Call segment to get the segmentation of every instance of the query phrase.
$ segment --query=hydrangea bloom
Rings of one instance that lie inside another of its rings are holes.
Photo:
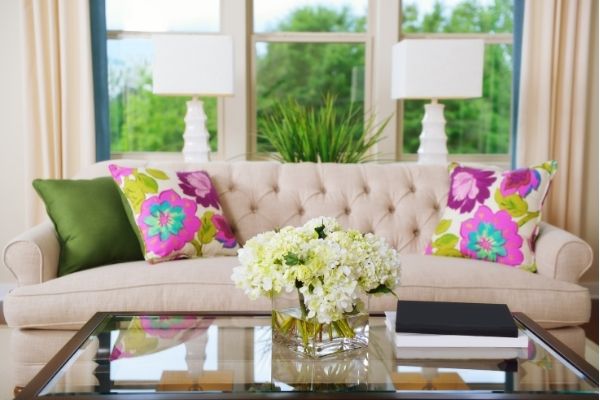
[[[241,266],[235,268],[232,277],[237,286],[243,289],[250,298],[255,299],[261,296],[274,296],[283,291],[290,292],[297,289],[307,311],[307,318],[314,318],[320,323],[328,323],[344,318],[344,314],[354,311],[361,306],[359,298],[361,294],[379,291],[383,288],[391,291],[398,285],[400,275],[398,252],[388,246],[385,241],[371,234],[364,235],[355,230],[343,230],[335,219],[322,217],[310,220],[302,227],[286,227],[277,232],[270,231],[258,235],[248,241],[238,253]]]
[[[150,197],[142,203],[141,212],[137,219],[137,223],[143,235],[147,250],[152,252],[159,256],[163,257],[184,247],[186,243],[193,239],[200,226],[200,221],[196,215],[197,205],[191,200],[180,197],[174,190],[165,190],[157,196]]]
[[[486,199],[490,197],[490,192],[489,187],[493,184],[496,179],[493,171],[480,170],[475,168],[456,166],[452,172],[450,178],[450,189],[448,199],[448,207],[458,210],[461,213],[466,213],[472,211],[477,203],[482,204]]]
[[[223,244],[223,247],[228,248],[232,248],[236,246],[237,242],[235,237],[229,225],[223,216],[218,214],[216,214],[211,217],[212,224],[216,227],[217,231],[215,238],[218,241]]]
[[[179,185],[185,194],[195,198],[197,203],[205,207],[211,206],[219,209],[220,207],[216,190],[207,173],[203,171],[195,171],[193,172],[177,172],[177,175],[180,180]]]
[[[503,174],[503,178],[500,184],[500,190],[503,196],[511,195],[517,193],[524,198],[533,190],[537,190],[541,182],[541,177],[539,172],[535,169],[522,168],[512,171],[508,171]]]
[[[486,206],[480,206],[473,217],[463,222],[460,229],[461,240],[460,244],[462,253],[467,255],[472,258],[498,262],[511,266],[520,265],[523,260],[523,255],[520,249],[524,239],[518,234],[518,226],[512,219],[509,213],[504,210],[499,211],[495,213]]]
[[[120,185],[122,182],[124,177],[126,177],[132,174],[134,170],[134,168],[121,167],[113,164],[110,164],[108,168],[115,181]]]

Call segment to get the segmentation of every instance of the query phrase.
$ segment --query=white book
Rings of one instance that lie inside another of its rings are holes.
[[[423,347],[419,348],[415,347],[396,347],[395,352],[396,358],[401,359],[424,360],[485,360],[489,359],[494,360],[523,359],[527,358],[527,349],[523,348],[507,347],[473,347],[469,348],[463,347]]]
[[[394,340],[396,347],[407,347],[430,348],[434,347],[453,348],[472,348],[477,347],[500,348],[527,348],[529,340],[523,331],[519,330],[518,337],[477,336],[467,335],[448,335],[395,332],[396,320],[396,312],[385,312],[387,329],[394,333]]]

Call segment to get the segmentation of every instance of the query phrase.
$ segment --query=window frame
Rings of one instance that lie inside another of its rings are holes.
[[[400,22],[400,39],[482,39],[484,42],[484,46],[505,44],[514,45],[514,34],[505,32],[499,33],[413,33],[405,33],[401,30],[402,25]],[[473,163],[493,164],[503,168],[510,168],[511,165],[512,133],[508,131],[509,143],[507,144],[508,152],[505,154],[467,153],[448,153],[448,161],[457,161]],[[417,161],[418,157],[417,153],[405,153],[403,147],[404,133],[403,129],[402,118],[398,118],[397,135],[400,150],[398,157],[398,161]],[[401,115],[403,111],[403,100],[398,100],[397,114]],[[510,89],[513,96],[513,88],[511,83]],[[511,119],[515,117],[511,114]],[[401,11],[401,17],[403,16]]]
[[[391,46],[404,38],[418,39],[429,38],[443,39],[476,38],[484,39],[484,45],[505,44],[514,45],[514,33],[402,33],[402,0],[368,0],[367,32],[254,32],[253,22],[254,2],[250,0],[220,0],[220,28],[218,32],[167,32],[107,30],[107,39],[150,38],[154,34],[230,34],[234,40],[235,95],[230,97],[217,99],[217,129],[218,151],[211,154],[211,160],[223,160],[258,159],[257,152],[256,43],[361,43],[365,46],[364,109],[376,111],[379,120],[391,115],[391,119],[384,131],[384,137],[375,147],[372,152],[380,162],[396,161],[415,162],[418,154],[404,153],[403,142],[403,101],[391,99]],[[510,154],[512,135],[509,134],[508,154],[449,154],[449,160],[495,164],[504,167],[510,166]],[[111,152],[111,158],[125,158],[175,160],[183,160],[180,152]]]
[[[143,31],[109,30],[107,27],[106,34],[106,40],[138,39],[146,39],[151,40],[153,35],[176,35],[180,34],[191,35],[221,35],[220,31],[214,32],[164,31]],[[183,161],[183,152],[154,151],[112,152],[112,145],[110,150],[110,159],[130,159],[151,160],[160,159],[166,161]],[[223,104],[223,97],[217,97],[217,152],[210,151],[210,160],[223,160],[223,153],[221,143],[224,143],[225,120],[222,116]],[[185,114],[180,117],[185,119]],[[112,135],[109,130],[109,137]],[[185,133],[181,131],[181,136]],[[180,96],[183,97],[192,97],[190,96]]]
[[[250,146],[249,150],[251,159],[260,159],[261,157],[257,154],[258,140],[257,114],[258,110],[257,101],[257,60],[256,47],[257,43],[300,43],[313,44],[317,43],[322,44],[363,44],[365,47],[365,74],[364,83],[365,87],[364,98],[364,109],[372,109],[372,104],[370,92],[367,89],[370,85],[371,74],[370,65],[367,61],[370,57],[372,51],[368,32],[363,33],[299,32],[275,32],[273,33],[253,33],[251,40],[251,77],[250,81],[251,93],[251,98],[249,106],[250,125],[251,129],[249,141]]]

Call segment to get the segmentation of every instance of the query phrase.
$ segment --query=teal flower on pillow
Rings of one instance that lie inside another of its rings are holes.
[[[523,261],[523,254],[520,249],[524,241],[518,233],[518,226],[512,219],[509,213],[503,210],[495,213],[486,206],[480,206],[473,218],[469,219],[462,223],[460,230],[460,234],[462,238],[460,245],[461,249],[461,253],[465,254],[472,258],[502,263],[508,265],[515,266],[520,265]]]
[[[156,196],[151,197],[142,202],[141,213],[136,220],[143,236],[147,251],[151,251],[162,258],[182,248],[193,239],[200,226],[200,221],[196,215],[197,206],[194,201],[180,197],[174,190],[167,190]]]

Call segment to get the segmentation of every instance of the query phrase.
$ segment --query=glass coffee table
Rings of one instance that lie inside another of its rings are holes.
[[[239,399],[262,398],[410,398],[427,399],[598,398],[598,371],[523,314],[514,313],[515,320],[530,339],[528,348],[512,352],[441,352],[409,351],[397,357],[382,315],[371,315],[368,348],[316,360],[304,358],[271,341],[271,314],[227,313],[122,313],[97,313],[63,348],[18,395],[16,399],[48,398],[63,399],[126,398],[203,399],[208,398]]]

